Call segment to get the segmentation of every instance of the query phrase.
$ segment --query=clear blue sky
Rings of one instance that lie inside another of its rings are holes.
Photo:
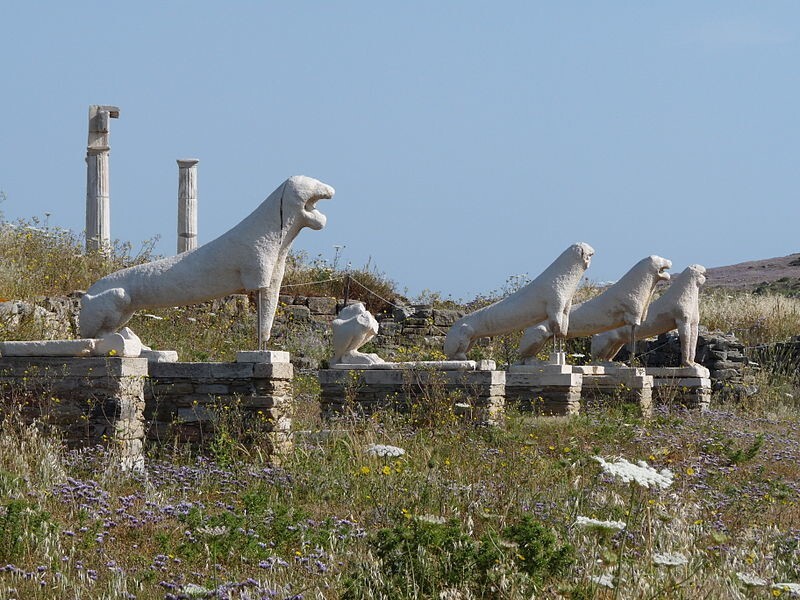
[[[463,299],[500,287],[511,274],[538,275],[570,242],[587,241],[597,250],[589,275],[594,281],[615,280],[644,255],[659,254],[673,260],[675,272],[696,261],[709,267],[798,252],[800,136],[800,2],[755,2],[261,2],[5,2],[0,9],[0,188],[8,197],[0,207],[7,219],[51,214],[49,223],[81,231],[84,225],[87,110],[90,104],[120,105],[122,117],[111,122],[112,237],[137,243],[158,234],[161,254],[175,253],[178,157],[199,157],[199,241],[209,241],[237,223],[288,176],[303,173],[335,186],[336,198],[319,204],[329,221],[323,232],[303,231],[294,247],[332,260],[335,245],[345,245],[341,260],[360,267],[370,260],[412,294],[428,288]]]

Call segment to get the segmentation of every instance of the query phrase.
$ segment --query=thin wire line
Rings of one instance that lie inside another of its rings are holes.
[[[299,283],[281,285],[281,289],[288,288],[306,286],[311,286],[319,284],[337,281],[342,281],[343,277],[333,278],[324,280],[303,282]]]

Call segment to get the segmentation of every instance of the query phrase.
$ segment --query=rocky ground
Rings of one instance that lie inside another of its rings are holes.
[[[706,288],[720,287],[742,289],[765,292],[769,291],[785,293],[791,295],[800,295],[800,252],[786,256],[746,262],[728,266],[708,268]]]

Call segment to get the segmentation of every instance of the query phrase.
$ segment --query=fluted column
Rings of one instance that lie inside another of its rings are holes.
[[[87,167],[86,208],[86,251],[94,251],[110,247],[110,205],[109,182],[109,118],[119,118],[119,107],[92,105],[89,109],[89,128],[86,161]]]
[[[177,252],[180,253],[195,249],[198,245],[197,240],[197,167],[198,159],[177,159],[179,169],[178,202]]]

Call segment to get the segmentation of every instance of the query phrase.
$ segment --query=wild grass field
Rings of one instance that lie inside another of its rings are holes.
[[[763,363],[755,376],[760,393],[739,402],[716,403],[703,415],[671,404],[660,406],[646,419],[633,406],[589,406],[577,417],[536,417],[509,409],[504,427],[477,428],[455,416],[445,396],[432,412],[437,418],[420,421],[396,413],[380,413],[369,419],[320,420],[316,377],[302,373],[295,378],[295,449],[278,464],[267,463],[259,446],[244,446],[222,428],[204,455],[183,446],[150,447],[142,472],[121,472],[111,448],[66,449],[58,437],[21,422],[14,408],[6,407],[0,433],[0,599],[176,599],[180,598],[281,599],[521,599],[525,598],[604,599],[786,598],[800,593],[800,427],[797,365]],[[95,277],[134,258],[95,257],[76,270],[84,274],[52,287],[69,260],[83,261],[79,240],[69,234],[66,244],[24,228],[0,229],[0,296],[29,298],[84,287]],[[748,332],[747,344],[773,343],[800,333],[799,306],[786,298],[730,294],[703,297],[703,323]],[[202,307],[196,309],[213,361],[249,334],[232,328],[230,320],[202,315]],[[334,279],[340,272],[331,265],[298,260],[295,281]],[[177,316],[170,337],[193,335]],[[20,253],[14,237],[30,235],[32,245]],[[163,321],[142,319],[138,326],[164,327]],[[395,290],[384,278],[386,298]]]

